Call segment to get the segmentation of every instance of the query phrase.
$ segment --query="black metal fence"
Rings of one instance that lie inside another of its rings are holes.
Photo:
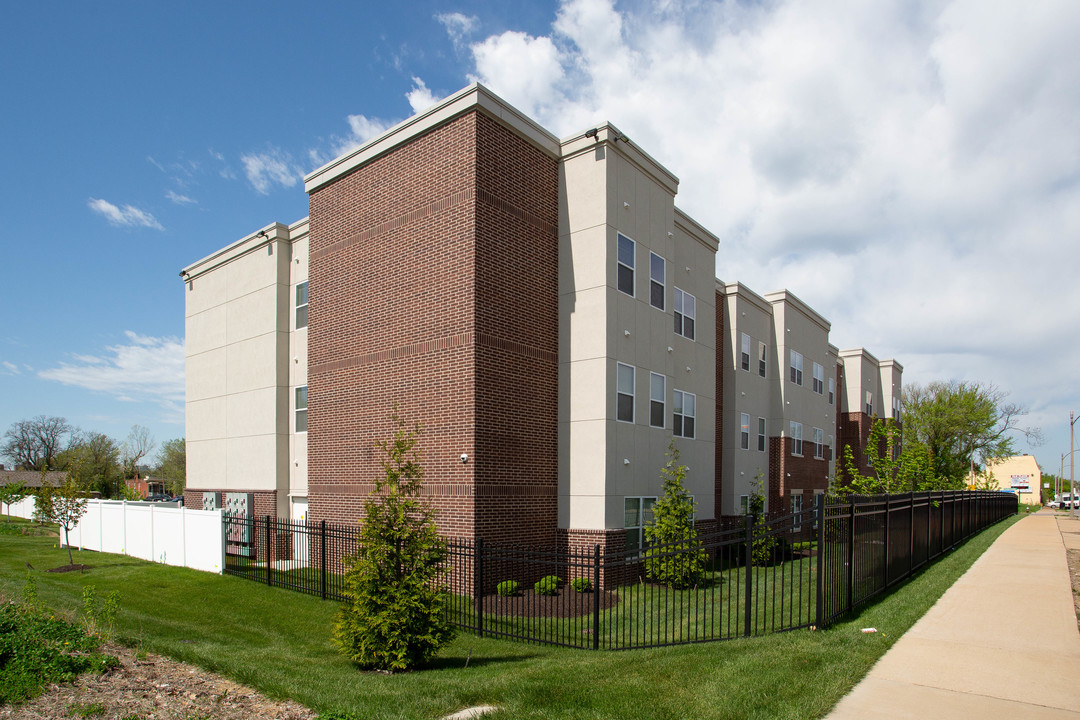
[[[483,635],[578,648],[627,649],[712,641],[827,624],[911,574],[974,533],[1016,512],[1016,495],[993,492],[949,492],[848,498],[843,502],[819,502],[815,507],[754,525],[749,517],[698,537],[690,548],[683,542],[633,551],[603,552],[601,546],[537,548],[516,547],[449,538],[447,558],[439,582],[448,590],[451,619],[459,627]],[[344,559],[356,553],[358,526],[295,522],[281,519],[225,516],[226,573],[335,600],[344,600]],[[686,588],[676,589],[650,581],[649,560],[684,562],[693,553],[696,571]],[[539,582],[550,575],[559,579],[555,587],[544,588]]]

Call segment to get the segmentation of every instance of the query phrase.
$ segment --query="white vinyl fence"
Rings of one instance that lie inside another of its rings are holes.
[[[0,505],[0,513],[26,519],[32,519],[34,508],[34,497],[25,497],[19,501],[11,504],[10,506],[6,505]]]
[[[222,573],[225,563],[225,546],[222,525],[222,511],[193,510],[164,503],[130,502],[91,499],[87,501],[87,510],[80,522],[70,533],[70,545],[79,549],[129,555],[154,562],[212,572]],[[32,497],[11,505],[11,515],[26,518],[33,517],[34,501]],[[61,527],[61,544],[65,540]]]

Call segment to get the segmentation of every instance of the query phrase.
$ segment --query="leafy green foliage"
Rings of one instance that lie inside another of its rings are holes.
[[[496,589],[499,596],[507,597],[517,595],[519,588],[519,582],[511,580],[507,580],[499,583]]]
[[[15,503],[21,500],[29,494],[29,490],[26,487],[24,482],[20,481],[0,485],[0,506],[3,506],[10,515],[10,505]]]
[[[575,592],[582,593],[592,592],[592,583],[590,579],[586,577],[578,577],[573,580],[571,584]]]
[[[114,628],[115,621],[120,609],[120,596],[118,591],[114,590],[109,592],[102,601],[97,598],[95,585],[88,585],[83,588],[83,626],[89,635],[105,640],[111,639]]]
[[[867,461],[875,474],[868,476],[861,475],[854,461],[853,452],[850,445],[844,445],[836,476],[833,483],[832,492],[839,494],[860,494],[867,495],[934,490],[962,489],[964,485],[937,475],[929,448],[916,438],[902,438],[901,427],[892,418],[875,420],[871,428],[866,447]]]
[[[434,520],[434,510],[420,499],[422,472],[416,447],[418,429],[409,430],[395,414],[396,429],[392,440],[377,443],[386,456],[383,464],[384,476],[377,481],[375,492],[365,503],[365,516],[360,533],[357,554],[347,560],[346,589],[347,602],[343,603],[335,621],[334,641],[344,654],[362,667],[390,671],[408,670],[430,660],[441,645],[453,638],[454,631],[447,614],[444,591],[438,584],[447,555],[445,541],[438,535]]]
[[[542,595],[554,596],[558,594],[558,589],[563,583],[562,579],[554,575],[550,575],[542,578],[534,584],[534,590],[537,594]]]
[[[62,539],[67,546],[69,559],[69,564],[73,564],[69,533],[78,523],[87,510],[87,494],[78,484],[76,478],[79,472],[75,471],[69,473],[63,484],[58,488],[50,493],[50,501],[48,507],[48,520],[56,523],[64,530]],[[44,482],[41,490],[45,490]]]
[[[643,529],[647,546],[644,552],[646,573],[653,581],[677,589],[684,589],[696,585],[702,577],[706,563],[706,551],[698,545],[696,531],[693,525],[694,503],[683,484],[687,468],[679,463],[679,452],[672,441],[667,452],[668,461],[661,470],[663,481],[663,494],[652,507],[654,522]]]
[[[154,471],[154,476],[164,481],[166,491],[173,496],[181,495],[184,491],[186,484],[186,443],[184,438],[175,438],[165,441],[161,446],[158,463]]]
[[[777,543],[777,538],[769,533],[770,529],[765,519],[765,499],[762,490],[762,477],[760,473],[751,484],[751,491],[749,495],[749,513],[753,520],[753,531],[754,539],[751,554],[753,564],[757,566],[767,565],[773,560]]]

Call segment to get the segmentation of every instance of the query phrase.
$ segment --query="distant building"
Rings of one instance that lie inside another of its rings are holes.
[[[1025,454],[1017,456],[988,460],[986,464],[986,473],[999,490],[1017,493],[1021,503],[1037,505],[1042,505],[1041,495],[1042,479],[1041,470],[1034,456]],[[983,478],[976,478],[977,482]]]

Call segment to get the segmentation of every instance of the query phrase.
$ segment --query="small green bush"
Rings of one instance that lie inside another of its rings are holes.
[[[553,596],[558,594],[558,588],[564,583],[561,579],[553,574],[542,578],[534,584],[534,590],[537,594]]]
[[[506,597],[517,595],[519,588],[519,582],[511,580],[507,580],[499,583],[497,586],[497,593],[499,596]]]
[[[586,577],[577,577],[572,582],[572,586],[575,591],[579,593],[586,593],[592,591],[592,584],[590,579]]]

